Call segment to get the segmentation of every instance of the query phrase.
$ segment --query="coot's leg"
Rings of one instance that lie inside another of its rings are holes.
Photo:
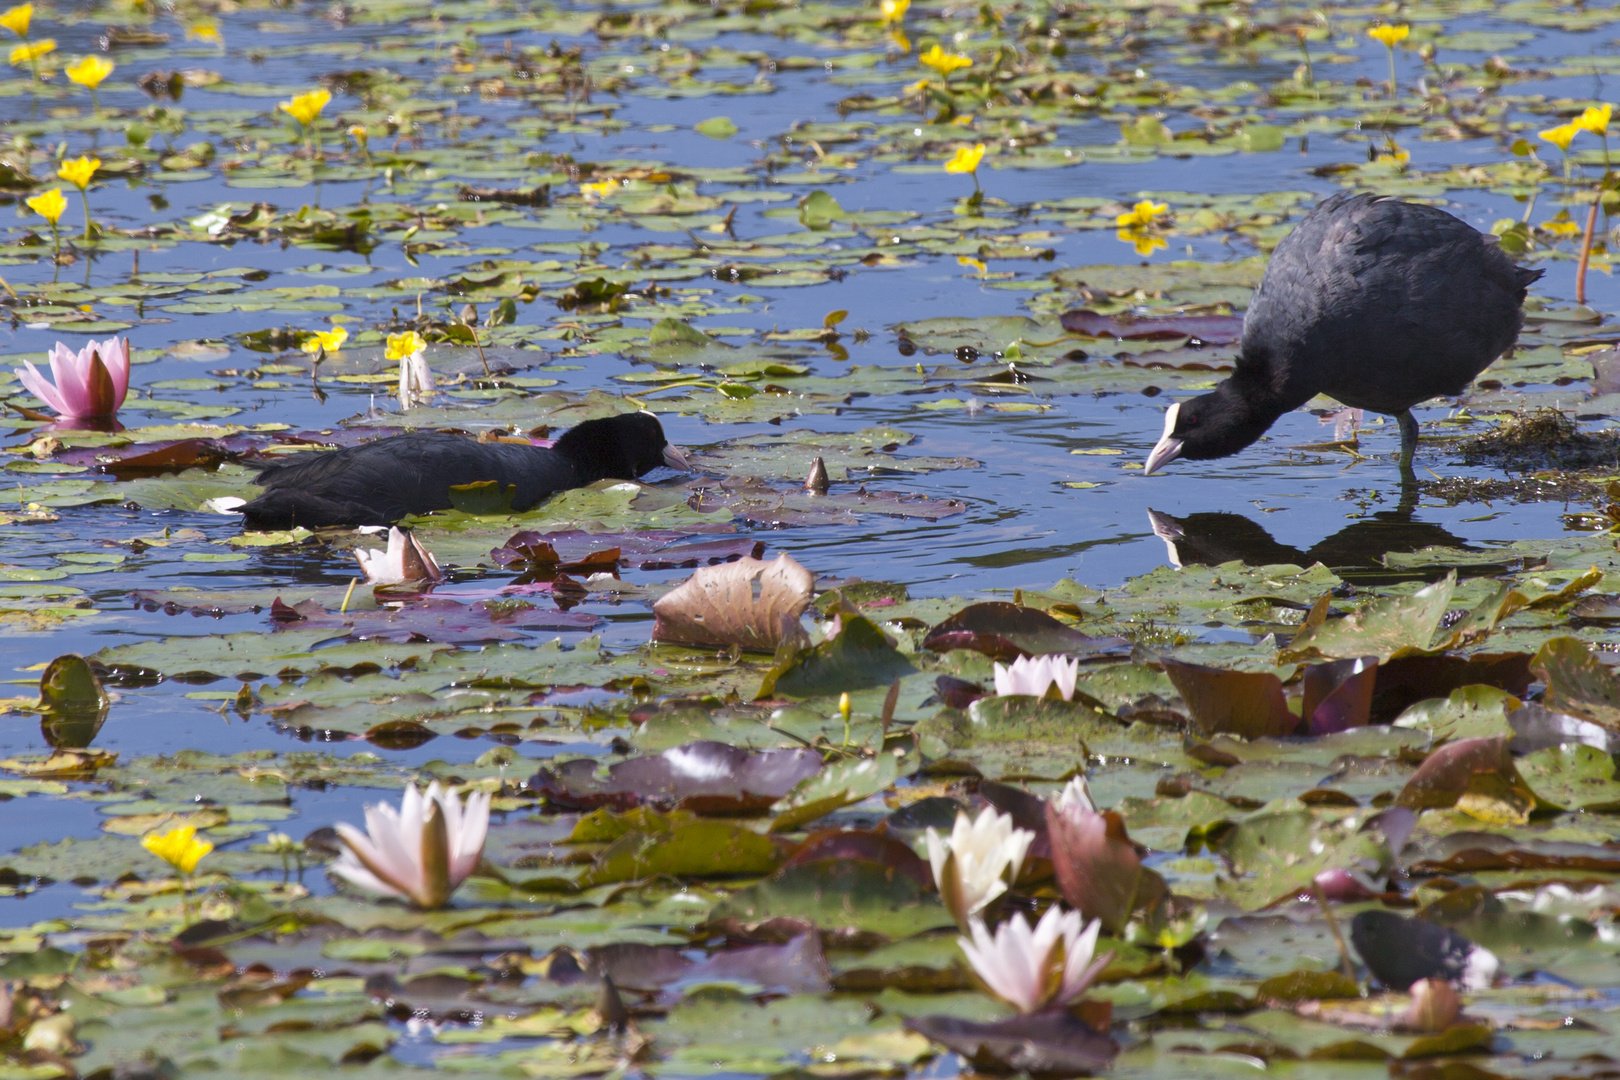
[[[1397,417],[1401,434],[1401,448],[1399,465],[1403,480],[1416,477],[1413,471],[1413,459],[1419,436],[1419,425],[1409,410],[1403,410]]]

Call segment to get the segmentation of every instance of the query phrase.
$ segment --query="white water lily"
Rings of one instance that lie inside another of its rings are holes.
[[[414,535],[393,527],[389,530],[387,551],[356,549],[354,553],[368,583],[375,585],[394,585],[420,581],[438,582],[444,580],[444,575],[431,552],[418,542]]]
[[[1094,959],[1095,947],[1101,924],[1097,919],[1083,926],[1081,914],[1052,905],[1032,930],[1022,913],[997,926],[993,937],[982,921],[974,917],[969,924],[970,938],[959,938],[959,944],[980,979],[996,995],[1027,1014],[1046,1007],[1066,1005],[1081,996],[1112,960],[1113,952]]]
[[[1052,801],[1059,810],[1074,808],[1087,812],[1096,812],[1096,807],[1091,795],[1087,781],[1084,774],[1073,778]]]
[[[385,359],[399,363],[398,397],[402,409],[410,409],[436,394],[436,387],[431,370],[425,359],[426,342],[415,330],[388,336],[386,343]]]
[[[1017,877],[1035,833],[1015,827],[1012,817],[987,806],[976,819],[959,810],[949,839],[942,838],[934,828],[928,828],[926,835],[929,860],[942,900],[961,926],[1004,892]]]
[[[994,682],[997,696],[1025,695],[1044,698],[1049,687],[1055,684],[1064,700],[1072,700],[1078,676],[1078,660],[1058,655],[1045,655],[1037,657],[1020,657],[1010,665],[994,663]]]
[[[479,863],[487,833],[491,798],[489,792],[472,792],[464,802],[433,781],[423,793],[408,782],[399,810],[385,803],[366,807],[367,833],[343,822],[335,827],[346,849],[329,871],[366,891],[407,899],[425,910],[442,906]]]

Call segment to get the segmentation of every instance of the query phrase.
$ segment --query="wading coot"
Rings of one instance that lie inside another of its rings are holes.
[[[647,413],[632,413],[584,422],[565,432],[551,448],[496,442],[487,443],[448,433],[409,433],[335,451],[307,453],[263,467],[257,481],[266,491],[239,508],[249,529],[276,529],[393,524],[404,516],[451,508],[450,487],[493,480],[503,489],[515,485],[514,510],[526,510],[556,492],[606,479],[634,480],[662,464],[683,471],[689,468],[682,451],[668,442],[659,420]]]
[[[1212,392],[1169,407],[1164,432],[1143,466],[1148,475],[1175,458],[1206,459],[1231,456],[1256,441],[1281,415],[1324,393],[1350,406],[1396,416],[1402,435],[1401,469],[1409,474],[1419,428],[1409,408],[1433,397],[1461,394],[1476,376],[1514,343],[1523,321],[1521,307],[1528,286],[1543,272],[1517,267],[1491,238],[1442,210],[1389,197],[1345,193],[1317,205],[1277,247],[1247,311],[1234,373]]]

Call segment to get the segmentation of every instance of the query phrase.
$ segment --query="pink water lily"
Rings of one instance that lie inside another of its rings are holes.
[[[115,338],[100,342],[91,342],[75,354],[59,341],[48,355],[55,385],[30,362],[17,371],[23,386],[65,418],[97,418],[114,416],[125,399],[129,378],[129,343],[127,338]]]
[[[345,850],[330,872],[369,892],[407,899],[423,909],[441,908],[479,863],[487,833],[491,795],[487,792],[472,792],[464,802],[433,781],[424,792],[407,783],[399,810],[385,803],[366,807],[367,833],[343,822],[335,826]]]
[[[1052,905],[1032,929],[1021,913],[997,926],[993,938],[983,922],[976,917],[969,921],[970,938],[961,938],[958,942],[980,979],[997,996],[1028,1014],[1050,1005],[1066,1005],[1081,996],[1112,960],[1113,952],[1093,959],[1101,922],[1095,919],[1083,926],[1081,914]]]

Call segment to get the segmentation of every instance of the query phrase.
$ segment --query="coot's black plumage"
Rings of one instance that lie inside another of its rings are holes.
[[[1204,459],[1231,456],[1256,441],[1280,416],[1322,393],[1353,407],[1396,416],[1402,429],[1402,470],[1408,470],[1419,431],[1410,407],[1434,397],[1461,394],[1475,377],[1514,343],[1523,321],[1521,307],[1528,286],[1543,272],[1517,267],[1492,239],[1442,210],[1389,197],[1345,193],[1315,206],[1277,247],[1248,309],[1234,374],[1208,394],[1170,406],[1165,431],[1144,465],[1148,474],[1175,458]]]
[[[1405,918],[1391,912],[1375,909],[1358,913],[1351,923],[1351,940],[1361,958],[1375,977],[1387,988],[1404,991],[1420,979],[1435,978],[1458,983],[1466,989],[1477,990],[1490,988],[1499,969],[1499,960],[1495,955],[1451,929],[1419,918]]]
[[[450,487],[493,480],[503,489],[515,487],[514,510],[526,510],[554,493],[605,479],[634,480],[662,464],[682,470],[689,468],[682,452],[669,443],[657,418],[644,412],[583,422],[563,434],[551,448],[479,440],[443,433],[408,433],[340,450],[302,454],[264,467],[257,479],[265,493],[239,508],[249,529],[274,529],[391,524],[408,515],[451,508]]]

